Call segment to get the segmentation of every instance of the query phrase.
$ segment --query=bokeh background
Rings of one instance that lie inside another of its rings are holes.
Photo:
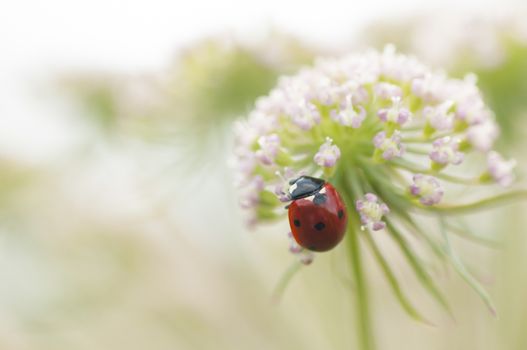
[[[518,158],[520,175],[527,161],[524,149],[527,129],[527,6],[520,1],[323,1],[109,1],[24,0],[0,3],[0,350],[145,349],[354,349],[357,343],[352,300],[353,290],[342,248],[317,257],[316,262],[295,276],[278,304],[272,293],[282,274],[294,260],[287,251],[287,222],[249,230],[238,204],[229,163],[232,121],[249,111],[255,98],[269,91],[280,75],[292,73],[319,55],[334,55],[390,43],[457,77],[473,71],[502,128],[501,149]],[[500,242],[491,246],[459,239],[453,243],[470,268],[488,289],[497,304],[498,318],[492,316],[469,287],[453,271],[438,269],[435,277],[451,301],[454,319],[436,308],[394,251],[390,260],[415,303],[423,308],[435,326],[425,326],[410,319],[400,308],[373,261],[367,275],[372,291],[375,330],[379,349],[527,349],[527,247],[525,205],[519,204],[469,218],[466,224],[484,240]]]

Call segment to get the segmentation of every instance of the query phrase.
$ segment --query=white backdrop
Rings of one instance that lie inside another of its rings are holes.
[[[329,46],[349,41],[354,31],[372,19],[409,14],[413,12],[441,8],[457,12],[461,9],[474,9],[488,11],[509,11],[523,0],[465,0],[454,0],[340,1],[336,0],[306,1],[267,0],[263,1],[227,0],[220,1],[206,0],[173,1],[105,0],[76,1],[68,0],[1,0],[0,5],[0,151],[31,159],[40,159],[54,154],[69,143],[75,136],[68,132],[67,126],[56,118],[55,112],[34,100],[35,84],[49,78],[55,72],[67,69],[79,68],[129,71],[151,69],[166,63],[177,49],[198,38],[221,33],[229,33],[248,39],[255,35],[260,35],[271,27],[286,31],[318,45]]]

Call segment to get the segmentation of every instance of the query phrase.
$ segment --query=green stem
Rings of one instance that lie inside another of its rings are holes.
[[[440,133],[437,133],[432,137],[417,136],[413,137],[403,137],[402,141],[405,143],[431,143],[436,140],[442,138],[446,136],[450,136],[452,132],[444,132]]]
[[[438,258],[441,263],[444,263],[445,258],[442,251],[437,242],[411,218],[411,217],[396,209],[394,209],[394,213],[398,218],[400,223],[404,225],[409,232],[419,239],[424,239],[432,253]]]
[[[368,243],[388,282],[400,304],[407,313],[413,318],[428,325],[432,325],[429,321],[424,318],[415,308],[403,292],[396,277],[391,269],[389,263],[385,259],[383,255],[372,236],[371,232],[366,232],[365,236]]]
[[[477,178],[463,178],[443,173],[435,171],[431,169],[425,169],[418,166],[409,162],[401,160],[395,160],[391,162],[397,167],[404,170],[408,171],[412,173],[419,173],[431,175],[436,176],[436,177],[456,184],[473,185],[480,185],[484,184]]]
[[[447,229],[452,233],[460,237],[485,246],[489,248],[495,249],[500,248],[501,243],[499,241],[484,237],[478,235],[473,233],[467,228],[462,228],[447,222],[445,224]]]
[[[356,301],[355,306],[357,313],[356,313],[359,330],[358,335],[360,347],[361,350],[371,350],[375,349],[369,306],[369,297],[361,259],[361,251],[359,245],[358,235],[360,231],[354,229],[355,225],[350,225],[347,235],[347,241],[349,248],[349,256],[356,289]]]
[[[414,147],[409,146],[405,148],[407,152],[419,155],[429,155],[430,151],[431,150],[426,150],[426,149]]]
[[[351,216],[347,234],[348,253],[350,260],[351,268],[356,288],[356,301],[355,305],[357,321],[359,329],[358,335],[359,341],[360,350],[374,350],[375,348],[372,323],[369,304],[369,297],[367,283],[363,272],[359,235],[361,232],[357,224],[352,223],[359,223],[359,218],[354,211],[348,211]],[[344,178],[343,185],[345,189],[344,195],[349,207],[354,205],[353,199],[359,195],[350,189],[350,185]],[[351,169],[346,174],[348,175],[351,185],[355,190],[360,188],[358,181],[357,173]]]
[[[481,210],[495,207],[515,201],[527,200],[527,190],[518,190],[483,199],[476,202],[459,205],[422,207],[420,208],[428,211],[451,215],[463,215],[477,212]]]
[[[480,284],[469,272],[466,268],[461,260],[454,252],[451,247],[447,232],[446,231],[446,222],[443,216],[439,216],[439,224],[440,230],[444,240],[444,248],[451,261],[452,265],[456,271],[473,289],[480,297],[494,317],[497,317],[496,309],[489,294]]]
[[[402,129],[403,132],[414,132],[418,131],[422,133],[424,126],[423,124],[419,124],[417,125],[407,126]]]
[[[289,285],[292,279],[301,268],[303,266],[300,261],[296,261],[291,264],[288,268],[283,274],[277,284],[272,294],[272,298],[273,302],[278,303],[280,302],[288,285]]]
[[[410,248],[400,232],[399,232],[390,219],[386,218],[387,230],[399,247],[421,283],[436,300],[449,314],[449,315],[453,317],[451,310],[443,295],[438,288],[429,274],[423,266],[423,264],[414,251]]]

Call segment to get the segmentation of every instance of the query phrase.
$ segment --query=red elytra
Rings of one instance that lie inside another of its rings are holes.
[[[309,182],[308,185],[313,185],[312,180],[319,181],[320,186],[316,188],[303,189],[299,195],[295,196],[293,191],[290,190],[292,199],[293,199],[288,209],[289,222],[293,236],[298,244],[304,248],[312,251],[321,252],[327,251],[333,248],[343,239],[346,229],[348,218],[345,205],[337,191],[330,183],[326,183],[319,179],[308,177],[302,177],[303,180]],[[294,189],[297,190],[294,181],[293,183]]]

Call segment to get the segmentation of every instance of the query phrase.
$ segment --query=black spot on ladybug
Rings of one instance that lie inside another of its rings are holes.
[[[318,193],[314,196],[313,203],[318,206],[324,204],[327,200],[327,195],[325,194]]]
[[[343,210],[341,208],[338,212],[338,218],[341,219],[343,218],[344,214]]]
[[[294,224],[296,227],[300,227],[301,225],[299,220],[298,219],[294,219]]]
[[[320,222],[316,224],[315,223],[314,228],[319,231],[320,231],[324,229],[325,228],[325,224],[322,222]]]

